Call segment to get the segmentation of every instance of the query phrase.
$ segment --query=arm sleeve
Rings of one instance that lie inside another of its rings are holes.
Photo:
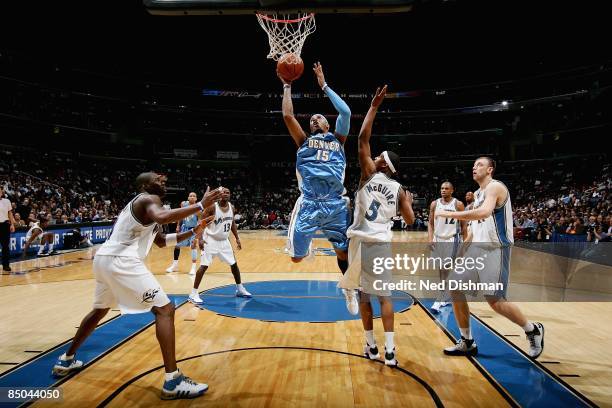
[[[349,107],[329,86],[325,86],[324,91],[329,98],[339,115],[336,121],[335,132],[343,136],[347,136],[349,132],[350,128],[350,122],[351,112]]]

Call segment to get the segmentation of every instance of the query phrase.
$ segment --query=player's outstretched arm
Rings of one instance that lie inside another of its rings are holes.
[[[344,144],[349,133],[350,129],[350,122],[351,112],[349,107],[327,84],[324,77],[322,65],[318,62],[314,64],[313,70],[317,78],[318,84],[329,98],[338,113],[338,117],[336,121],[335,132],[336,138],[343,144]]]
[[[483,220],[491,216],[496,206],[498,198],[504,198],[499,200],[504,202],[506,193],[503,187],[497,183],[497,185],[492,185],[487,191],[487,195],[482,205],[475,209],[464,211],[441,211],[438,215],[442,217],[453,218],[459,220],[464,220],[468,221],[473,220]]]
[[[291,83],[282,78],[278,72],[276,73],[283,84],[283,91],[282,108],[283,118],[289,132],[298,148],[302,145],[307,138],[306,134],[301,127],[294,115],[291,94]]]
[[[172,246],[176,246],[176,244],[189,238],[193,236],[200,236],[204,230],[207,224],[214,220],[214,215],[212,215],[202,219],[196,227],[184,232],[176,234],[165,234],[160,230],[157,234],[154,239],[154,243],[159,247]]]
[[[166,224],[176,222],[211,206],[221,198],[221,190],[215,189],[211,191],[208,187],[201,202],[199,203],[179,208],[167,210],[162,207],[159,197],[155,196],[144,196],[137,199],[133,204],[136,215],[143,224],[149,224],[153,222],[160,224]]]
[[[400,187],[399,198],[400,213],[405,221],[407,225],[413,225],[415,221],[415,216],[412,207],[413,202],[413,198],[412,193]]]
[[[377,113],[378,108],[384,99],[386,94],[387,87],[386,85],[381,88],[377,88],[375,95],[371,103],[371,105],[363,121],[358,140],[358,153],[361,171],[361,178],[360,185],[364,183],[376,170],[374,162],[371,156],[370,140],[372,132],[373,123]]]

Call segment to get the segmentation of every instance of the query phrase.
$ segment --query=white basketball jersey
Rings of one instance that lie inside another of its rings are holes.
[[[472,242],[485,242],[506,245],[510,245],[514,242],[513,235],[513,222],[510,195],[506,186],[498,180],[493,180],[481,191],[479,188],[475,193],[475,200],[473,204],[474,209],[480,207],[484,202],[486,197],[487,191],[493,183],[498,183],[502,185],[507,192],[507,197],[504,203],[500,206],[495,208],[492,215],[483,220],[476,220],[471,222],[471,229],[473,237]]]
[[[156,223],[145,225],[141,224],[135,217],[133,213],[133,202],[142,194],[139,194],[125,207],[119,215],[110,236],[98,251],[96,255],[109,255],[116,256],[135,257],[144,260],[150,250],[160,226]]]
[[[354,219],[352,225],[347,229],[347,237],[360,237],[374,241],[390,241],[392,236],[391,232],[391,228],[393,224],[392,218],[399,213],[399,194],[401,186],[398,182],[390,178],[383,173],[377,172],[356,192],[355,200]]]
[[[441,217],[435,216],[434,223],[434,237],[445,240],[451,238],[460,233],[461,227],[460,221],[450,218]],[[456,212],[456,198],[452,198],[450,202],[446,203],[442,201],[442,197],[436,200],[435,214],[442,210]]]
[[[32,235],[34,230],[39,229],[41,230],[41,232],[43,231],[39,224],[39,222],[35,223],[34,223],[30,229],[27,232],[25,237],[26,241],[29,241]],[[40,233],[39,236],[36,238],[40,238],[41,237]]]
[[[223,211],[218,203],[215,203],[215,214],[214,221],[206,227],[205,232],[206,238],[211,238],[218,241],[223,241],[228,239],[230,233],[234,215],[231,203],[228,203],[227,209]]]

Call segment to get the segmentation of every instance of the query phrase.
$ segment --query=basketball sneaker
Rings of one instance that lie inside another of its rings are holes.
[[[395,367],[399,365],[399,364],[396,358],[395,347],[390,351],[387,350],[386,345],[385,347],[385,365]]]
[[[357,315],[359,312],[359,307],[357,299],[357,291],[352,289],[342,289],[342,291],[345,297],[346,305],[348,312],[353,315]]]
[[[366,345],[364,347],[364,355],[370,359],[370,360],[374,360],[379,358],[380,356],[379,351],[376,345],[370,346],[366,341]]]
[[[534,328],[531,332],[526,332],[526,337],[529,343],[529,347],[528,354],[531,358],[535,359],[539,357],[543,351],[544,345],[544,325],[538,322],[533,322]]]
[[[166,269],[167,274],[168,273],[172,273],[175,272],[178,264],[178,262],[173,262],[171,266]]]
[[[166,380],[162,388],[161,397],[162,400],[182,399],[196,398],[204,394],[208,389],[208,384],[197,383],[188,377],[179,372],[178,376],[171,380]]]
[[[197,294],[190,294],[189,299],[190,302],[196,304],[202,304],[203,302],[203,301],[199,295],[199,294],[195,293]]]
[[[235,295],[238,297],[248,297],[246,298],[252,297],[252,294],[248,292],[242,284],[238,284],[236,287],[236,290]]]
[[[478,351],[477,346],[474,339],[466,339],[463,337],[461,337],[454,346],[450,347],[444,349],[444,354],[448,355],[457,356],[475,356]]]
[[[193,275],[192,276],[196,274],[196,264],[193,264],[192,262],[191,270],[190,268],[189,275]]]
[[[83,362],[75,358],[75,356],[69,359],[67,359],[65,354],[62,354],[58,359],[52,369],[52,375],[58,377],[63,377],[74,371],[80,370],[83,366]]]
[[[430,310],[435,313],[440,313],[440,309],[443,307],[447,306],[451,303],[447,302],[443,302],[435,301]]]

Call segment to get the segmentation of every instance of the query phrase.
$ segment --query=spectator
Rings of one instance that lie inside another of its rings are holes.
[[[11,201],[4,197],[4,188],[0,185],[0,243],[2,251],[2,263],[4,272],[11,272],[10,263],[10,234],[15,232],[15,220],[13,216]]]

